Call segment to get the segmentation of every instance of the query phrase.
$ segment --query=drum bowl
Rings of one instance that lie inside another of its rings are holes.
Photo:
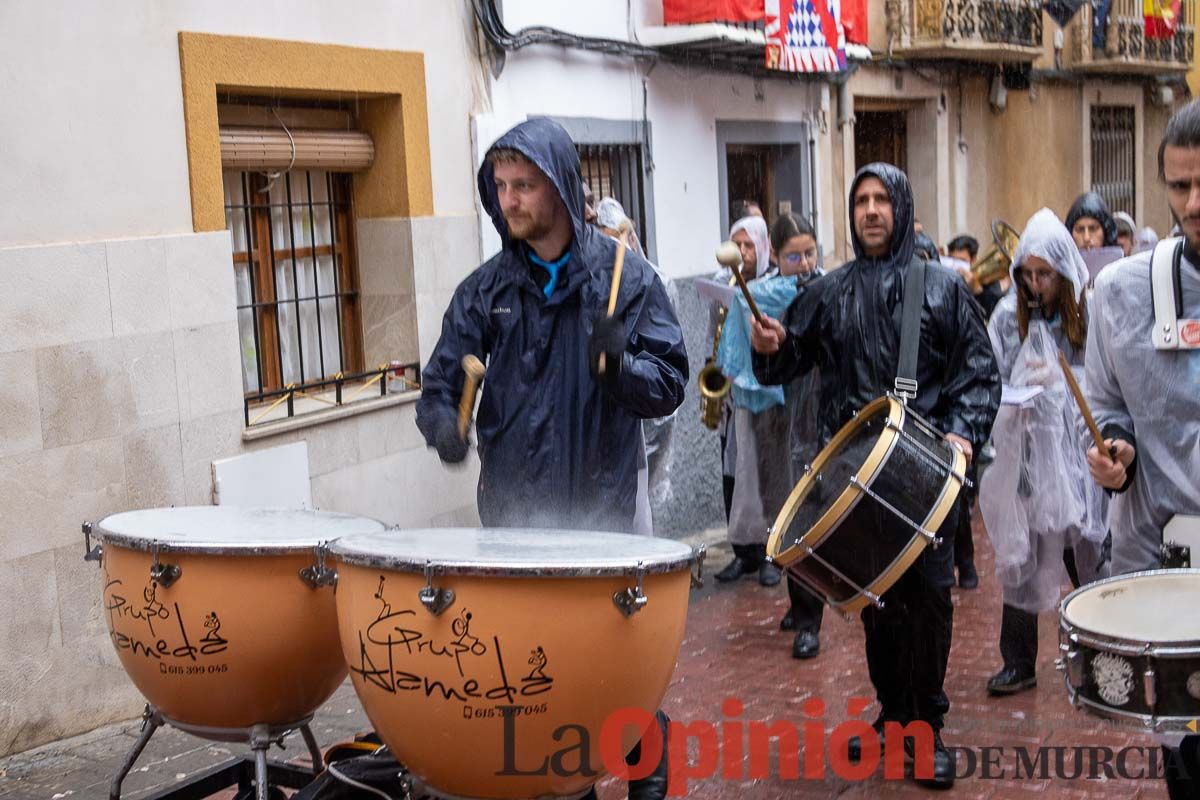
[[[157,560],[180,567],[179,577],[167,586],[150,578],[154,558],[149,552],[105,541],[103,556],[103,612],[122,665],[140,692],[170,720],[196,727],[241,728],[259,724],[285,725],[307,718],[330,696],[347,674],[338,646],[336,606],[332,586],[312,588],[299,578],[299,570],[314,565],[312,550],[270,555],[159,552]]]
[[[600,754],[601,730],[607,718],[620,708],[635,707],[654,713],[668,688],[684,633],[691,569],[644,575],[643,590],[649,602],[628,617],[614,603],[614,595],[636,585],[630,576],[436,575],[433,586],[454,591],[454,602],[436,616],[417,597],[428,581],[422,574],[338,561],[337,607],[341,642],[355,689],[370,720],[401,763],[436,792],[463,798],[519,798],[578,795],[605,773]],[[626,725],[621,732],[621,753],[629,752],[644,732]],[[580,765],[596,771],[581,775]]]

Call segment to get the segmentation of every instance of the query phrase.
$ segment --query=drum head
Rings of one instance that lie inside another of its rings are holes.
[[[96,537],[107,543],[139,550],[149,550],[154,542],[164,551],[183,552],[275,553],[307,548],[348,535],[384,531],[382,523],[368,518],[330,512],[278,509],[240,508],[225,506],[192,507],[147,509],[121,513],[107,517],[95,526]]]
[[[439,574],[583,576],[627,575],[641,564],[647,574],[676,571],[688,567],[696,558],[690,547],[675,540],[616,533],[556,530],[502,529],[390,529],[385,532],[344,537],[330,546],[330,551],[340,560],[348,563],[411,572],[422,572],[427,564],[435,566]]]
[[[842,428],[834,438],[820,453],[811,468],[811,472],[803,478],[780,514],[780,520],[785,524],[772,539],[774,546],[770,555],[775,556],[796,546],[815,525],[827,515],[849,485],[850,479],[864,469],[892,410],[890,402],[884,397],[869,404],[853,421]]]
[[[1142,643],[1171,643],[1200,642],[1200,615],[1193,610],[1200,608],[1200,570],[1163,570],[1111,578],[1076,590],[1063,601],[1062,620],[1069,626],[1108,637]]]

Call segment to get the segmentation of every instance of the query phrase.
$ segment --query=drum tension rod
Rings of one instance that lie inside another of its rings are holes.
[[[418,599],[434,617],[439,615],[454,602],[455,594],[451,589],[433,587],[433,580],[435,569],[431,561],[426,561],[424,568],[424,573],[427,585],[418,591]]]
[[[884,425],[894,431],[915,447],[928,458],[931,466],[944,471],[958,481],[960,485],[973,488],[974,484],[963,474],[961,475],[953,470],[952,466],[945,463],[936,454],[932,452],[919,441],[890,419],[885,420]]]
[[[864,484],[858,480],[856,476],[851,476],[848,483],[864,492],[882,506],[911,527],[928,540],[934,550],[942,544],[942,539],[933,532],[928,531],[916,523]]]
[[[698,588],[704,586],[703,575],[703,565],[706,555],[707,550],[706,545],[700,543],[695,550],[696,564],[696,572],[691,575],[691,588]]]
[[[181,575],[181,569],[178,565],[159,561],[160,543],[155,539],[151,544],[152,564],[149,571],[151,580],[166,588],[175,582]]]
[[[328,546],[328,542],[322,542],[315,546],[315,564],[307,566],[298,571],[299,576],[310,588],[315,589],[337,583],[337,572],[326,565],[325,560]]]
[[[798,545],[804,549],[807,555],[811,557],[831,571],[837,577],[866,598],[879,609],[884,608],[885,604],[881,597],[861,586],[819,555],[811,546],[799,541]]]
[[[103,545],[98,543],[93,546],[91,542],[91,535],[93,531],[93,522],[83,522],[82,529],[85,539],[85,553],[84,560],[89,561],[102,562],[103,550]]]
[[[636,580],[635,586],[614,593],[613,602],[626,617],[630,617],[639,611],[648,603],[648,599],[643,590],[643,581],[645,573],[644,561],[639,561],[634,572]]]

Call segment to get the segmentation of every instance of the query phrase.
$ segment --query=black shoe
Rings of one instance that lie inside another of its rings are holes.
[[[939,731],[934,731],[933,738],[934,749],[933,754],[933,773],[931,777],[923,778],[914,776],[914,781],[923,787],[944,790],[949,789],[953,786],[955,779],[955,757],[946,747],[942,741]],[[906,739],[904,745],[907,758],[914,759],[915,746],[910,739]]]
[[[757,564],[741,556],[735,556],[731,562],[724,568],[715,574],[715,579],[720,582],[732,582],[746,575],[752,574],[756,572],[758,568]]]
[[[793,642],[792,657],[796,659],[810,659],[815,657],[819,654],[820,646],[818,635],[810,631],[803,631],[796,634]]]
[[[1014,694],[1036,686],[1036,675],[1032,673],[1025,673],[1006,666],[988,680],[987,687],[988,694],[994,696]]]
[[[796,621],[793,608],[790,607],[780,622],[780,631],[791,631],[796,629]]]
[[[960,588],[970,590],[978,588],[979,584],[979,580],[977,572],[973,563],[968,563],[958,567],[958,584]]]
[[[759,567],[758,574],[759,584],[765,587],[773,587],[779,584],[781,580],[781,573],[780,569],[768,560],[764,560]]]
[[[861,739],[857,736],[852,736],[847,741],[847,754],[848,760],[852,763],[858,763],[861,759]],[[878,719],[872,724],[880,743],[880,757],[882,758],[884,750],[884,720]]]
[[[668,743],[668,736],[670,721],[666,714],[660,710],[655,713],[663,746],[659,761],[655,769],[646,778],[630,780],[628,788],[628,800],[663,800],[667,795],[667,787],[669,774]],[[631,766],[640,763],[641,754],[639,742],[626,758],[626,762]]]

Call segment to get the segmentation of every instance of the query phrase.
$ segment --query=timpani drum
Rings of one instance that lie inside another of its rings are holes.
[[[1106,579],[1076,589],[1063,600],[1060,609],[1060,644],[1069,696],[1074,706],[1104,717],[1131,722],[1158,733],[1195,733],[1200,713],[1200,595],[1200,568],[1138,572]]]
[[[208,506],[141,510],[111,515],[90,528],[102,544],[90,557],[100,559],[103,570],[103,612],[121,664],[141,693],[169,721],[185,729],[243,729],[256,725],[285,726],[307,718],[331,695],[347,674],[338,643],[333,571],[324,563],[326,543],[341,536],[382,531],[384,526],[371,519],[325,512]]]
[[[341,642],[354,687],[377,732],[426,793],[441,797],[520,798],[582,795],[603,773],[599,735],[606,718],[619,708],[636,707],[653,714],[668,688],[684,633],[692,563],[703,555],[676,541],[623,534],[562,531],[409,529],[343,538],[330,547],[338,569],[337,607]],[[622,754],[633,748],[643,731],[621,728]],[[551,768],[547,761],[564,750],[569,770]],[[575,769],[583,762],[597,772],[583,775]]]
[[[964,482],[967,463],[964,453],[895,397],[890,395],[872,401],[841,429],[815,459],[784,504],[772,528],[766,553],[805,587],[841,612],[855,612],[872,603],[882,605],[881,597],[915,561],[929,543],[937,547],[936,532],[952,509]]]

